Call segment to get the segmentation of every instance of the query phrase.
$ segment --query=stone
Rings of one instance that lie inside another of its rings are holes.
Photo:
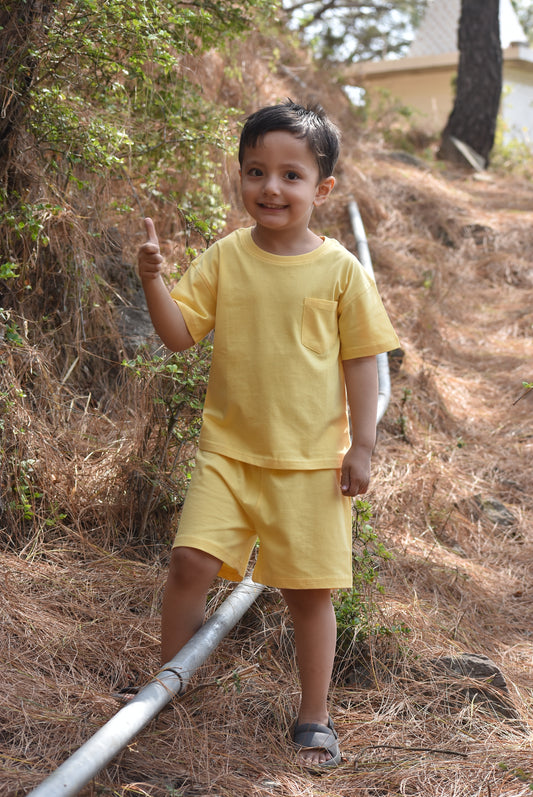
[[[464,653],[457,656],[443,656],[430,662],[436,669],[451,675],[459,676],[458,690],[469,702],[487,706],[500,716],[518,721],[520,717],[512,702],[506,681],[500,669],[490,658],[483,654],[469,653]],[[472,680],[480,682],[479,686],[471,684]]]
[[[466,517],[473,521],[484,520],[494,526],[508,528],[516,525],[519,521],[515,516],[503,503],[496,499],[491,497],[484,497],[480,494],[477,494],[459,501],[455,505],[460,512]]]

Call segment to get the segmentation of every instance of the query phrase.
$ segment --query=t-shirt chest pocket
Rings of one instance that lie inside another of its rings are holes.
[[[319,354],[326,354],[338,341],[338,327],[337,312],[338,302],[330,300],[306,297],[304,301],[301,338],[303,346]]]

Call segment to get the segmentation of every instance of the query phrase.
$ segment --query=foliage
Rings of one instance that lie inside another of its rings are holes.
[[[18,546],[64,514],[66,486],[58,509],[54,502],[60,487],[45,477],[58,430],[69,430],[73,414],[81,406],[80,425],[84,430],[97,413],[111,426],[105,410],[112,405],[124,349],[115,304],[129,304],[139,287],[131,266],[125,268],[122,245],[109,250],[109,230],[119,218],[118,237],[126,236],[134,218],[156,208],[173,220],[177,238],[183,230],[184,250],[193,231],[204,242],[223,226],[226,211],[218,179],[226,151],[234,145],[231,127],[239,110],[218,104],[202,73],[202,54],[213,47],[223,51],[231,39],[276,14],[273,0],[200,0],[192,4],[170,0],[7,0],[0,9],[0,198],[0,349],[4,358],[0,394],[0,489],[6,501],[0,500],[1,531]],[[179,451],[179,436],[198,432],[192,394],[186,399],[187,409],[167,402],[166,375],[177,361],[151,366],[152,380],[142,377],[152,395],[154,411],[147,421],[139,456],[143,490],[129,494],[117,476],[128,477],[129,451],[124,450],[124,468],[113,443],[102,454],[109,476],[85,517],[88,525],[97,514],[99,504],[121,508],[127,498],[132,517],[142,508],[141,531],[152,506],[176,502],[165,482],[170,451]],[[65,484],[86,438],[74,427],[59,453],[65,464],[58,469]],[[129,517],[124,511],[116,524],[128,525]],[[193,352],[186,360],[188,370],[195,368]],[[167,411],[176,415],[174,426],[165,415]],[[181,428],[189,412],[190,430]],[[28,412],[35,420],[29,435]],[[95,451],[103,444],[92,440]]]
[[[512,0],[512,4],[515,10],[524,31],[528,37],[530,44],[533,44],[533,3],[529,0]]]
[[[362,0],[300,0],[285,0],[284,5],[294,27],[300,31],[305,41],[312,44],[319,58],[345,62],[362,61],[403,54],[412,40],[412,31],[419,23],[429,0],[398,0],[394,3],[387,0],[376,0],[369,2]]]
[[[376,610],[371,594],[372,589],[383,590],[378,580],[378,573],[381,562],[393,556],[379,540],[370,523],[373,514],[369,502],[357,498],[354,503],[355,513],[353,524],[354,549],[353,554],[353,588],[348,590],[339,590],[334,602],[334,606],[337,622],[338,649],[341,654],[347,653],[355,644],[363,641],[371,635],[389,634],[396,630],[375,622],[374,617]]]
[[[511,173],[519,175],[531,176],[532,171],[532,143],[525,134],[522,139],[515,136],[511,137],[501,114],[500,114],[497,121],[494,144],[491,154],[491,168],[507,174]],[[508,93],[509,89],[503,88],[502,99]]]
[[[49,245],[49,238],[47,232],[47,227],[50,220],[60,214],[62,210],[61,206],[44,200],[32,201],[24,201],[19,191],[13,190],[9,192],[0,186],[0,224],[4,233],[4,240],[2,246],[4,259],[0,263],[0,280],[17,279],[26,274],[28,270],[36,267],[40,252]]]
[[[529,394],[530,391],[533,390],[533,382],[522,381],[522,387],[524,388],[524,392],[512,403],[515,404]]]
[[[31,137],[26,141],[31,158],[48,172],[48,178],[64,196],[70,182],[84,189],[88,174],[134,180],[143,174],[145,197],[153,197],[164,175],[179,168],[185,185],[177,185],[168,200],[179,205],[178,191],[186,185],[190,212],[211,211],[213,196],[219,201],[215,178],[215,161],[207,153],[229,147],[229,123],[236,109],[219,109],[203,96],[186,59],[212,46],[222,47],[227,37],[241,34],[250,25],[253,14],[269,15],[274,5],[266,0],[247,0],[238,6],[225,0],[206,0],[192,6],[168,0],[113,0],[103,4],[92,0],[60,1],[39,22],[26,20],[25,51],[17,60],[15,52],[4,65],[6,73],[19,91],[4,98],[4,107],[16,108],[20,134],[22,126]],[[22,4],[13,0],[8,7],[14,13]],[[15,201],[12,211],[21,216],[24,212]]]
[[[140,353],[134,358],[123,362],[123,366],[137,378],[152,398],[153,406],[152,417],[147,421],[142,445],[138,455],[139,467],[143,474],[141,509],[141,517],[136,533],[139,538],[144,538],[150,515],[159,507],[172,522],[172,509],[181,506],[191,474],[191,464],[198,440],[213,343],[207,338],[198,344],[194,349],[162,356],[158,354]],[[157,438],[155,446],[150,440],[154,432]]]
[[[25,379],[24,370],[29,366],[31,387],[35,388],[38,380],[38,364],[31,361],[32,353],[23,330],[8,311],[0,309],[0,482],[2,486],[0,501],[0,542],[2,549],[10,547],[21,548],[42,535],[45,531],[60,522],[67,516],[47,490],[49,486],[42,477],[42,453],[35,444],[42,427],[38,418],[31,416],[31,409],[36,397],[31,392],[30,384],[24,385]],[[14,363],[20,366],[16,375],[12,374],[11,368]]]
[[[365,123],[364,133],[374,139],[378,133],[390,147],[408,152],[414,152],[417,148],[416,144],[417,128],[417,112],[392,94],[388,89],[378,88],[365,92],[365,103],[359,107],[357,114]]]
[[[318,57],[346,63],[404,55],[413,38],[413,33],[421,21],[430,0],[399,0],[393,3],[386,0],[284,0],[283,4],[293,26],[301,33],[305,41],[314,47]],[[533,42],[533,4],[528,0],[511,0],[524,31]]]

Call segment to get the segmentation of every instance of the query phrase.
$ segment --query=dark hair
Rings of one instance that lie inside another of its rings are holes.
[[[250,115],[246,120],[241,133],[238,156],[241,167],[243,162],[244,152],[247,147],[255,147],[259,139],[269,132],[281,130],[289,131],[298,137],[306,140],[317,161],[320,180],[324,179],[332,174],[339,155],[340,147],[340,134],[338,129],[327,117],[322,107],[318,105],[312,105],[305,107],[288,99],[281,104],[263,107]]]

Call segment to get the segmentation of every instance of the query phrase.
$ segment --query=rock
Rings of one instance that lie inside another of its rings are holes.
[[[459,676],[457,680],[458,693],[463,695],[469,702],[484,705],[490,708],[500,716],[510,719],[519,720],[520,716],[513,704],[510,696],[506,681],[499,667],[487,655],[471,653],[464,653],[458,656],[443,656],[430,662],[436,669],[448,674]],[[470,684],[471,680],[480,681],[479,686]]]
[[[461,232],[464,238],[472,239],[476,245],[481,246],[481,245],[490,246],[494,243],[495,238],[495,234],[493,229],[485,225],[474,223],[463,226]]]
[[[498,500],[491,498],[483,499],[477,495],[475,499],[478,503],[481,509],[486,515],[490,521],[496,525],[505,526],[510,526],[514,525],[518,522],[517,519],[507,507]]]
[[[134,298],[134,302],[131,306],[120,305],[116,307],[118,327],[122,337],[126,356],[133,357],[141,347],[147,346],[153,353],[161,344],[155,333],[145,300],[142,291],[138,291]]]
[[[425,171],[429,171],[428,164],[416,156],[404,151],[396,151],[386,154],[387,159],[394,160],[414,167]]]
[[[519,521],[512,512],[501,502],[494,498],[490,497],[486,498],[479,494],[477,494],[469,498],[463,499],[455,504],[457,508],[464,516],[469,518],[474,521],[480,520],[484,520],[494,526],[508,528],[516,525]]]
[[[483,680],[495,687],[508,692],[508,688],[504,677],[501,671],[498,667],[490,658],[483,654],[464,653],[459,656],[445,656],[432,660],[432,664],[439,669],[453,672],[463,676]]]
[[[390,374],[393,375],[397,374],[400,370],[404,359],[405,354],[404,349],[398,348],[388,352],[388,361]]]

